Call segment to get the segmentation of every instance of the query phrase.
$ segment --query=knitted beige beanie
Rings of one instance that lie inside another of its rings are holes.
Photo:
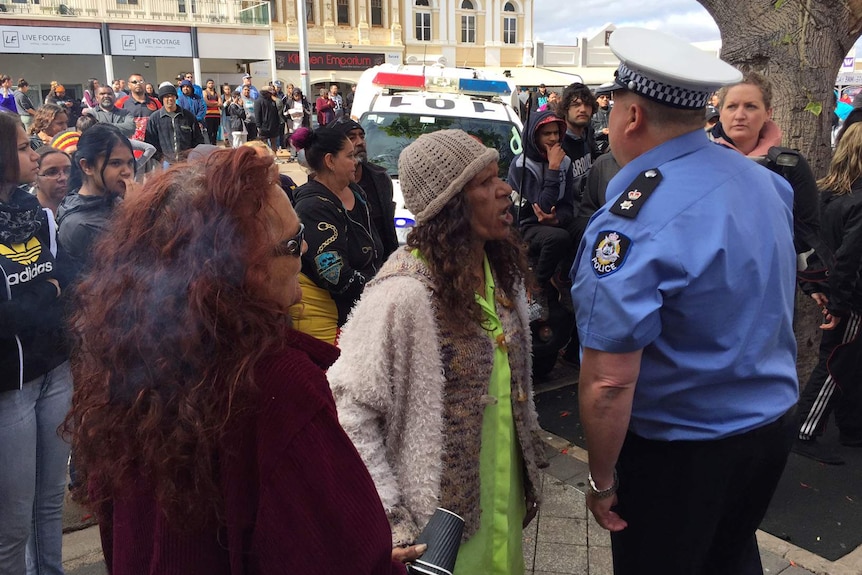
[[[475,138],[461,130],[442,130],[431,133],[424,134],[404,149],[400,155],[398,164],[401,189],[406,207],[415,215],[417,223],[423,223],[434,217],[457,194],[461,192],[466,184],[490,163],[499,161],[499,154],[496,149],[488,148]]]

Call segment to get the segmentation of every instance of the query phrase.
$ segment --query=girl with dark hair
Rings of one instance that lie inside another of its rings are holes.
[[[65,152],[54,147],[44,146],[37,151],[39,168],[31,191],[36,197],[40,205],[44,208],[50,209],[53,217],[56,217],[60,203],[67,194],[71,170],[71,159]]]
[[[52,139],[59,133],[67,129],[68,119],[68,115],[66,111],[58,105],[52,104],[45,104],[38,108],[29,129],[31,147],[35,150],[44,145],[50,146]]]
[[[87,87],[84,91],[81,104],[85,108],[96,108],[99,104],[96,98],[96,94],[100,86],[99,81],[95,78],[88,78]]]
[[[413,543],[437,507],[448,509],[465,519],[463,541],[453,573],[523,575],[522,528],[534,517],[541,478],[538,467],[544,456],[531,385],[531,339],[524,285],[527,264],[519,236],[512,226],[510,187],[498,176],[499,153],[461,130],[443,130],[422,135],[400,153],[399,177],[407,208],[416,215],[417,224],[407,237],[407,247],[394,252],[364,292],[340,335],[341,355],[328,374],[342,424],[368,466],[389,517],[395,545]]]
[[[0,573],[21,574],[28,572],[27,565],[37,565],[40,573],[62,573],[62,513],[69,446],[58,434],[57,430],[69,408],[72,386],[64,328],[64,307],[61,295],[68,279],[68,269],[62,252],[58,250],[53,218],[26,189],[38,173],[38,157],[32,149],[17,117],[0,113],[0,289],[0,456]]]
[[[272,159],[247,148],[214,151],[205,161],[177,165],[147,182],[147,191],[128,199],[118,211],[115,224],[98,244],[92,270],[79,285],[74,316],[75,397],[68,422],[90,505],[97,513],[109,573],[201,573],[241,575],[354,573],[364,575],[404,574],[404,566],[392,559],[405,553],[391,548],[391,534],[370,476],[339,424],[324,372],[338,354],[335,348],[291,329],[286,310],[302,296],[297,279],[304,249],[303,226],[271,172]]]
[[[81,134],[73,159],[69,187],[71,191],[61,203],[58,210],[59,240],[79,273],[89,260],[94,239],[107,227],[116,205],[132,184],[136,167],[131,145],[128,140],[116,126],[99,123]]]
[[[216,89],[214,80],[208,79],[203,90],[203,98],[206,106],[205,123],[206,130],[209,138],[208,143],[215,145],[218,143],[218,137],[221,120],[221,97]]]
[[[376,229],[372,224],[367,196],[355,181],[356,162],[353,145],[345,135],[337,130],[322,128],[313,132],[302,127],[291,138],[292,143],[299,149],[304,151],[306,160],[313,173],[306,184],[297,188],[294,193],[296,211],[305,222],[313,222],[306,231],[309,249],[302,259],[302,272],[300,280],[306,293],[301,305],[291,311],[297,329],[331,343],[336,342],[338,329],[344,324],[351,309],[359,298],[366,283],[372,278],[383,263],[383,246]]]

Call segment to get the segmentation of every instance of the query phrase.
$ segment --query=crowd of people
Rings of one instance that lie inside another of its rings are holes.
[[[0,269],[6,284],[0,300],[0,463],[12,472],[0,475],[0,573],[61,572],[61,515],[70,449],[74,495],[95,511],[109,573],[402,573],[427,550],[416,538],[439,506],[465,521],[454,574],[523,575],[522,530],[537,513],[544,454],[533,396],[530,323],[533,307],[568,299],[575,317],[563,359],[580,366],[581,417],[590,454],[587,505],[600,525],[611,531],[615,574],[628,575],[655,563],[670,575],[761,571],[755,535],[791,449],[828,464],[841,459],[817,440],[833,410],[843,446],[862,447],[858,330],[862,303],[862,128],[849,116],[827,176],[816,182],[803,156],[782,147],[769,83],[656,31],[618,29],[609,46],[621,61],[615,80],[594,90],[580,83],[523,96],[523,150],[501,180],[498,151],[459,129],[425,133],[403,150],[397,163],[402,194],[417,223],[400,247],[395,233],[392,180],[367,159],[364,128],[350,117],[351,96],[324,89],[312,107],[301,91],[277,81],[258,90],[247,75],[239,86],[196,85],[192,73],[155,86],[138,73],[106,85],[90,78],[77,116],[61,85],[52,85],[50,100],[34,107],[25,79],[0,78]],[[799,400],[793,329],[794,295],[801,287],[824,311],[820,360]],[[309,179],[299,187],[280,172],[275,153],[282,147],[301,158]],[[664,69],[666,52],[680,56],[673,70]]]

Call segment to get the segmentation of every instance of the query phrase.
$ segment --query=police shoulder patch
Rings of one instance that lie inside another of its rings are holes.
[[[603,277],[611,274],[622,267],[629,253],[632,242],[630,238],[619,232],[607,230],[598,233],[593,249],[593,253],[591,261],[592,267],[598,277]]]

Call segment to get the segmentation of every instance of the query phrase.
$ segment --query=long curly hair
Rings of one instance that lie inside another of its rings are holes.
[[[284,343],[289,316],[266,296],[267,264],[274,243],[269,234],[269,211],[265,209],[271,159],[259,156],[250,148],[214,152],[204,163],[180,164],[149,181],[144,189],[125,201],[95,249],[92,268],[76,289],[74,313],[70,323],[73,334],[72,366],[75,385],[72,408],[65,422],[65,431],[71,435],[85,493],[78,494],[98,512],[114,492],[140,477],[153,487],[158,504],[175,526],[201,526],[219,517],[222,499],[219,492],[217,446],[235,417],[249,409],[256,390],[252,369],[261,357]]]
[[[465,331],[469,324],[463,321],[463,313],[479,325],[484,322],[483,312],[475,298],[475,277],[464,263],[471,260],[472,231],[469,209],[464,193],[455,195],[434,218],[413,228],[406,239],[407,247],[418,249],[426,261],[442,303],[449,310],[459,310],[458,314],[446,314],[452,318],[451,329],[457,332]],[[498,288],[509,298],[514,298],[517,286],[525,284],[531,287],[534,282],[530,273],[523,243],[517,230],[513,227],[505,240],[489,241],[485,243],[485,251],[492,269],[495,273]]]

